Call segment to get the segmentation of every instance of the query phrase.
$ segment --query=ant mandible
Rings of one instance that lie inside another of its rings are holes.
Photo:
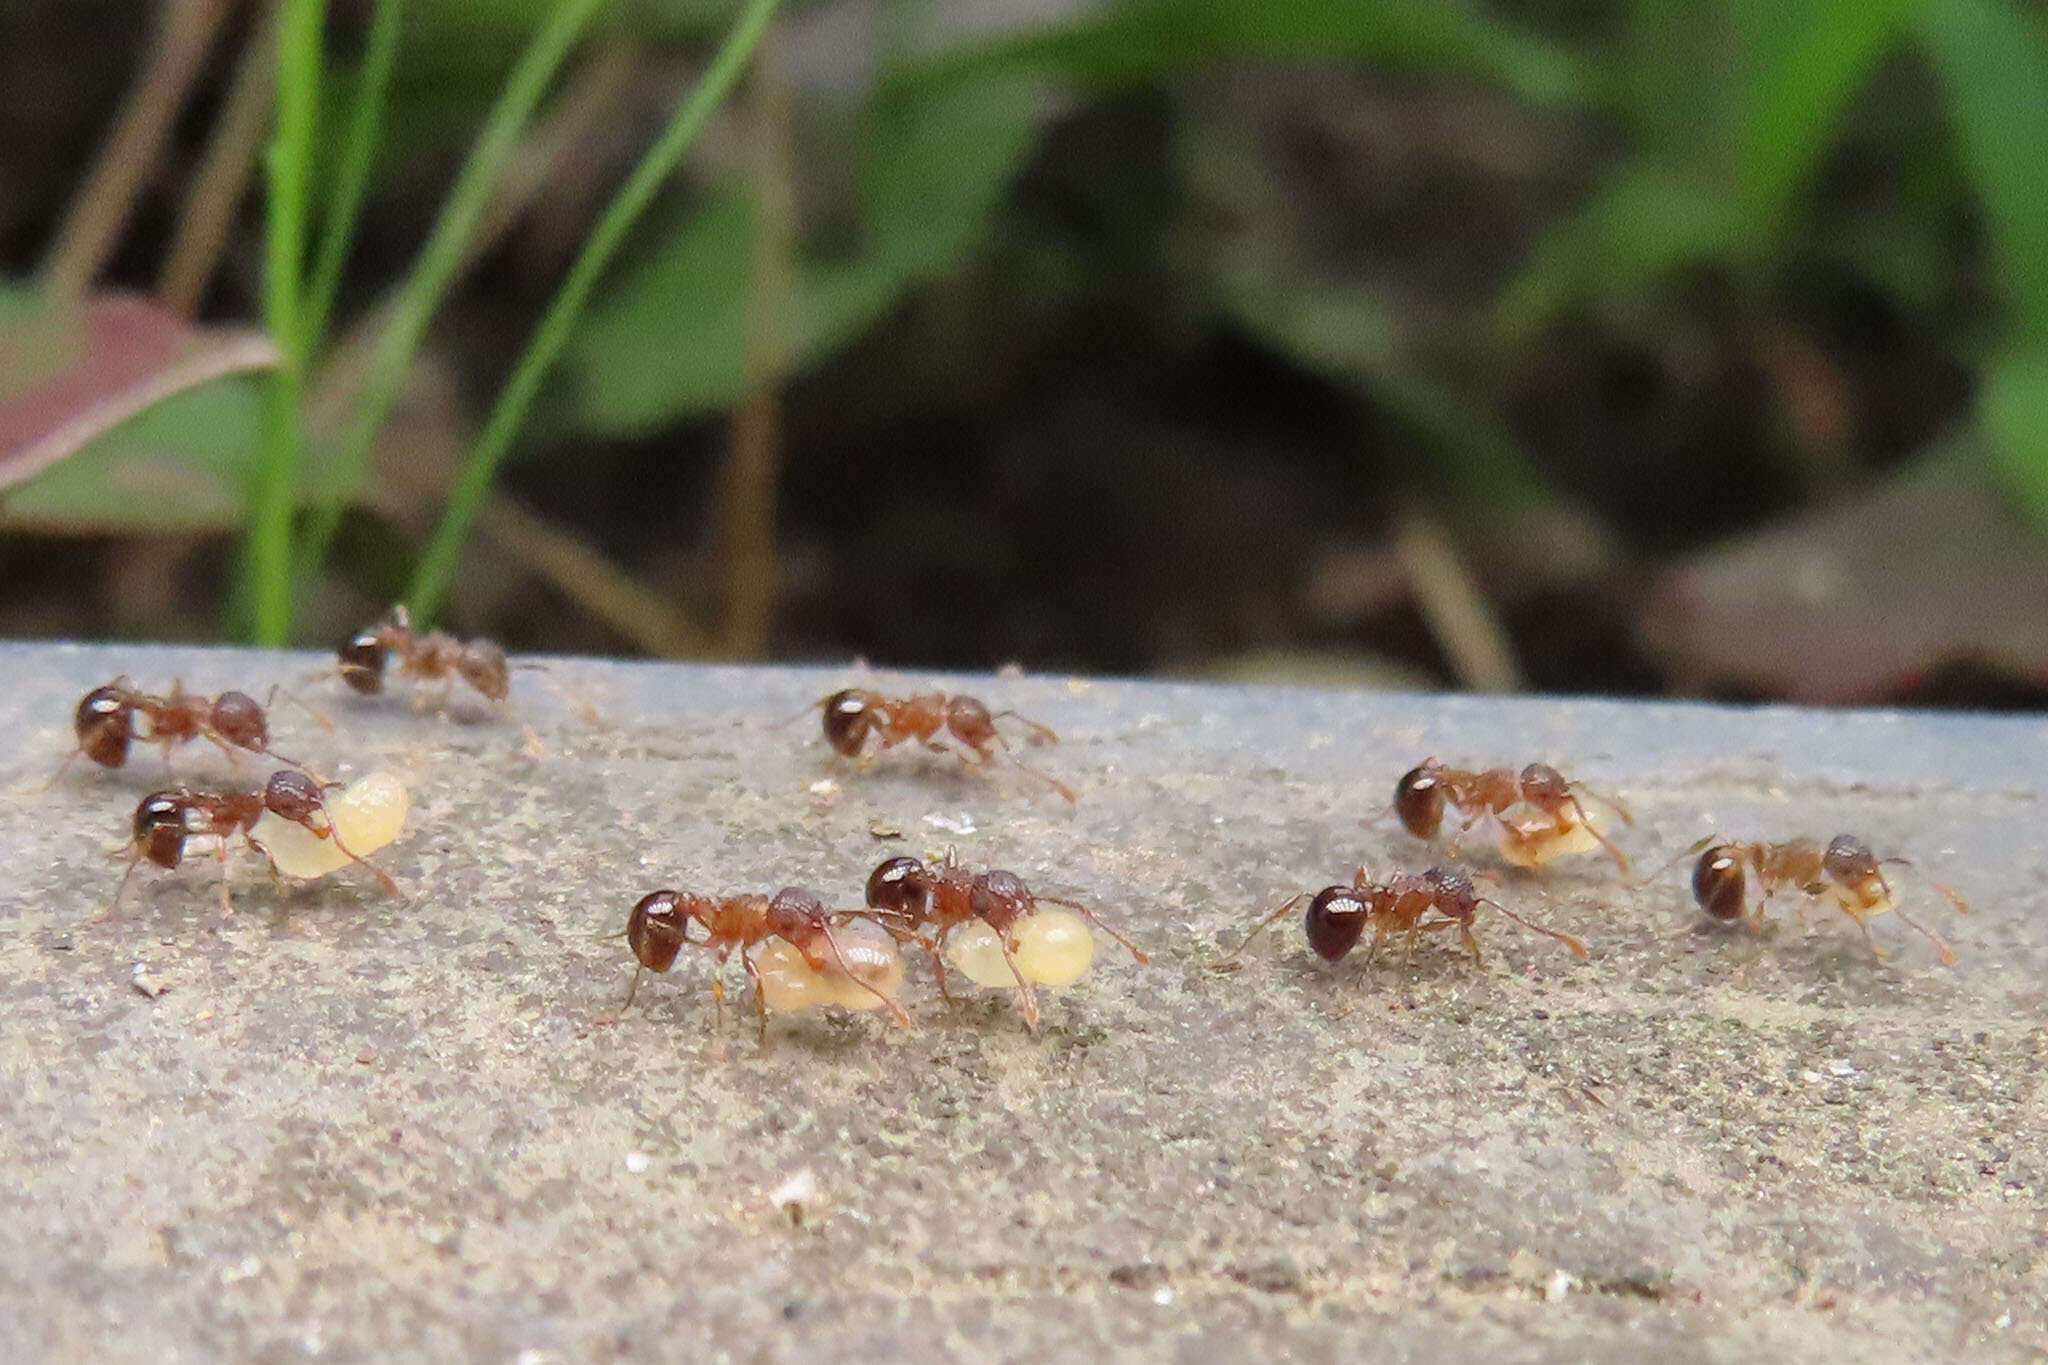
[[[138,864],[145,859],[168,870],[180,866],[191,838],[214,838],[221,869],[222,912],[232,913],[228,857],[228,842],[237,836],[260,852],[265,850],[250,834],[266,811],[329,841],[352,861],[370,870],[393,896],[401,894],[391,876],[342,844],[326,808],[324,785],[296,768],[274,772],[263,788],[247,792],[209,793],[182,787],[151,793],[139,803],[132,818],[129,861],[111,904],[97,919],[113,915]]]
[[[977,875],[958,865],[951,849],[940,863],[931,866],[914,857],[900,856],[882,861],[871,874],[866,885],[866,903],[898,941],[918,944],[933,961],[935,979],[943,997],[951,1000],[943,957],[946,938],[969,921],[981,921],[993,932],[1010,973],[1027,1026],[1036,1029],[1040,1016],[1032,974],[1019,959],[1019,925],[1038,912],[1040,903],[1064,907],[1077,912],[1127,949],[1140,966],[1149,963],[1149,955],[1080,902],[1034,894],[1017,874],[996,868]]]
[[[897,698],[869,689],[848,688],[824,697],[804,710],[821,709],[823,734],[834,751],[867,765],[877,753],[913,740],[936,752],[952,754],[972,771],[1000,757],[1019,769],[1043,781],[1072,805],[1078,802],[1075,793],[1065,783],[1017,759],[1012,743],[997,729],[996,721],[1010,718],[1029,730],[1028,744],[1058,743],[1055,731],[1012,710],[992,713],[985,703],[972,696],[937,691]],[[958,748],[939,742],[949,737]],[[870,750],[870,737],[879,741]]]
[[[1743,921],[1753,932],[1762,929],[1767,902],[1780,891],[1791,887],[1812,899],[1828,901],[1856,923],[1875,956],[1884,958],[1867,921],[1888,912],[1929,940],[1945,965],[1955,966],[1956,956],[1938,934],[1904,914],[1882,869],[1883,865],[1912,866],[1903,858],[1878,859],[1865,842],[1851,834],[1840,834],[1823,848],[1816,840],[1802,838],[1780,842],[1729,840],[1710,834],[1677,856],[1676,862],[1699,852],[1690,882],[1695,900],[1708,915],[1723,922]],[[1967,914],[1970,908],[1960,895],[1939,883],[1930,883],[1959,913]],[[1749,904],[1749,878],[1753,873],[1763,895]]]
[[[272,749],[266,708],[244,692],[230,690],[213,697],[184,691],[181,683],[174,682],[168,697],[142,692],[125,675],[85,694],[76,707],[73,721],[78,744],[66,766],[81,753],[102,766],[115,769],[126,765],[132,744],[137,738],[163,745],[167,764],[171,748],[203,737],[234,759],[238,750],[259,754],[296,767],[303,766]],[[308,711],[324,725],[330,724],[309,706]],[[138,719],[147,727],[138,732]]]
[[[1531,763],[1518,773],[1506,767],[1472,771],[1447,767],[1432,757],[1403,775],[1396,787],[1392,809],[1413,836],[1433,841],[1440,832],[1447,806],[1458,811],[1463,820],[1447,851],[1455,858],[1459,844],[1475,823],[1490,816],[1500,827],[1500,853],[1512,864],[1537,869],[1554,858],[1599,846],[1605,850],[1625,877],[1630,865],[1621,850],[1596,827],[1580,795],[1591,797],[1611,808],[1624,824],[1633,825],[1633,818],[1620,803],[1592,792],[1545,764]]]
[[[784,887],[772,897],[752,892],[718,898],[663,888],[644,896],[633,908],[624,934],[639,964],[621,1012],[630,1007],[644,972],[666,973],[685,944],[710,951],[721,968],[736,948],[752,987],[761,1033],[765,1037],[768,1003],[762,974],[753,957],[753,950],[770,938],[779,938],[795,949],[814,972],[836,972],[888,1008],[900,1026],[909,1027],[911,1020],[894,995],[857,970],[834,930],[833,917],[814,893],[800,887]],[[718,1021],[721,1025],[725,992],[722,977],[715,971],[711,981]],[[704,932],[701,938],[689,937],[693,922]]]
[[[1455,927],[1476,963],[1483,959],[1472,929],[1479,906],[1488,906],[1529,929],[1562,942],[1581,962],[1589,958],[1584,944],[1576,937],[1533,923],[1497,901],[1479,895],[1470,876],[1462,870],[1438,866],[1417,874],[1401,874],[1376,882],[1364,867],[1358,867],[1350,884],[1336,884],[1313,893],[1299,892],[1262,919],[1233,951],[1210,965],[1218,970],[1232,966],[1258,935],[1305,899],[1310,901],[1303,926],[1310,946],[1321,957],[1335,963],[1352,951],[1368,927],[1374,931],[1366,960],[1369,966],[1384,938],[1404,934],[1409,958],[1423,933]],[[1440,918],[1426,918],[1433,911]]]

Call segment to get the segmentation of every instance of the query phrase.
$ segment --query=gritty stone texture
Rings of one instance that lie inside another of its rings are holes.
[[[309,657],[176,649],[0,647],[7,756],[0,771],[0,1342],[8,1359],[818,1357],[1124,1354],[1201,1362],[1285,1349],[1310,1359],[2022,1359],[2048,1350],[2048,1127],[2046,727],[2039,721],[974,678],[939,679],[1054,724],[1066,742],[1030,756],[1081,791],[1076,812],[1017,773],[985,783],[930,755],[896,751],[857,772],[786,715],[856,673],[557,663],[604,716],[595,726],[521,673],[515,719],[313,688],[338,732],[281,707],[278,746],[330,771],[393,766],[413,785],[415,822],[381,860],[411,894],[399,904],[354,872],[282,893],[246,858],[223,918],[209,860],[142,877],[115,918],[96,923],[120,868],[104,854],[164,769],[150,752],[113,774],[78,763],[47,793],[79,694],[113,675],[255,691],[314,667]],[[1453,761],[1551,761],[1633,805],[1628,843],[1646,869],[1703,833],[1862,835],[1972,896],[1965,920],[1916,883],[1913,903],[1959,952],[1954,972],[1892,919],[1874,926],[1896,955],[1878,963],[1837,913],[1759,939],[1694,926],[1677,870],[1636,891],[1592,858],[1498,894],[1592,945],[1588,965],[1497,916],[1482,921],[1484,967],[1431,943],[1411,963],[1321,965],[1291,919],[1229,974],[1204,969],[1261,911],[1354,865],[1423,866],[1427,852],[1390,823],[1361,829],[1405,768],[1431,752]],[[999,993],[948,1009],[913,962],[910,1033],[873,1014],[776,1018],[763,1048],[744,1013],[714,1032],[705,963],[687,958],[614,1024],[631,958],[614,934],[637,896],[660,885],[730,892],[803,882],[848,906],[880,857],[945,847],[1090,898],[1154,950],[1149,969],[1105,949],[1032,1037]],[[191,747],[175,760],[195,782],[237,779],[222,756]],[[799,1217],[772,1196],[808,1183]]]

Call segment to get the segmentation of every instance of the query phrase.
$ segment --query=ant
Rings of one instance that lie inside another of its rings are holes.
[[[736,948],[752,987],[760,1028],[764,1039],[768,1009],[762,975],[752,956],[753,949],[771,937],[784,939],[815,972],[833,968],[890,1009],[900,1027],[912,1023],[898,1001],[854,970],[833,931],[833,918],[813,891],[787,886],[771,897],[756,892],[717,898],[663,888],[644,896],[631,910],[625,934],[639,964],[621,1012],[630,1007],[644,972],[668,972],[685,943],[711,951],[721,967]],[[721,1026],[725,991],[721,975],[714,973],[711,984]],[[689,937],[692,922],[703,930],[703,938]]]
[[[931,957],[940,994],[950,1001],[942,952],[948,935],[968,922],[979,919],[993,930],[1013,979],[1027,1026],[1036,1029],[1040,1016],[1035,989],[1017,960],[1019,922],[1036,913],[1040,902],[1073,909],[1125,947],[1140,966],[1151,961],[1146,953],[1080,902],[1034,894],[1017,874],[996,868],[977,875],[958,865],[950,848],[943,861],[932,867],[914,857],[898,856],[878,864],[867,881],[865,900],[871,910],[898,941],[917,944]]]
[[[1049,727],[1009,710],[992,713],[985,703],[972,696],[937,691],[898,698],[867,689],[848,688],[806,706],[805,711],[821,709],[823,735],[834,750],[865,765],[879,752],[913,740],[936,752],[954,754],[971,772],[1002,755],[1015,767],[1043,781],[1070,804],[1077,804],[1076,794],[1066,784],[1018,759],[1010,741],[997,730],[997,720],[1012,719],[1029,730],[1028,744],[1058,743],[1058,735]],[[949,738],[959,747],[949,748],[940,739]],[[867,746],[871,736],[879,740],[872,750]]]
[[[1762,929],[1766,905],[1776,893],[1790,887],[1813,899],[1829,901],[1857,924],[1875,956],[1884,958],[1867,921],[1889,911],[1929,940],[1945,965],[1955,966],[1956,956],[1940,936],[1906,915],[1897,905],[1892,887],[1881,870],[1884,865],[1912,866],[1903,858],[1878,859],[1865,842],[1853,835],[1841,833],[1823,848],[1817,840],[1801,839],[1779,842],[1729,840],[1719,835],[1706,836],[1678,855],[1675,862],[1699,853],[1690,881],[1695,900],[1708,915],[1721,922],[1743,921],[1753,932]],[[1970,912],[1965,899],[1946,886],[1930,883],[1961,915]],[[1748,885],[1752,872],[1763,894],[1752,906],[1749,902]]]
[[[459,677],[487,700],[502,704],[509,696],[511,666],[501,645],[481,638],[465,642],[438,630],[416,635],[406,606],[395,605],[383,620],[358,632],[337,649],[337,667],[344,682],[357,693],[367,696],[381,694],[393,655],[400,675],[440,682],[445,692]]]
[[[145,859],[167,869],[177,869],[185,856],[188,840],[197,837],[215,838],[221,869],[222,912],[232,913],[228,865],[228,843],[236,836],[263,852],[251,832],[266,811],[333,842],[348,858],[370,870],[393,896],[402,894],[388,873],[343,846],[325,807],[325,785],[298,769],[277,770],[260,790],[234,793],[204,793],[183,787],[151,793],[139,803],[132,818],[129,862],[111,904],[97,919],[112,916],[138,864]]]
[[[1580,939],[1533,923],[1497,901],[1479,895],[1470,876],[1465,871],[1438,866],[1417,874],[1399,873],[1384,881],[1375,881],[1363,866],[1356,869],[1352,882],[1296,894],[1262,919],[1233,951],[1210,965],[1216,969],[1230,969],[1259,934],[1306,898],[1309,902],[1304,927],[1310,947],[1322,958],[1335,963],[1352,951],[1369,925],[1374,933],[1366,958],[1368,966],[1384,938],[1405,934],[1407,960],[1423,933],[1456,927],[1476,963],[1483,960],[1472,928],[1479,905],[1489,906],[1529,929],[1560,941],[1582,962],[1589,956]],[[1441,918],[1425,919],[1433,911]]]
[[[1447,850],[1453,858],[1463,838],[1479,820],[1491,816],[1500,826],[1502,855],[1510,862],[1533,869],[1562,854],[1581,851],[1596,843],[1608,853],[1624,877],[1629,875],[1629,863],[1623,852],[1594,825],[1580,793],[1606,804],[1628,826],[1634,818],[1621,804],[1567,780],[1554,767],[1534,762],[1517,773],[1505,767],[1474,771],[1446,767],[1432,757],[1403,775],[1397,784],[1392,809],[1411,834],[1426,841],[1437,838],[1448,806],[1459,812],[1463,823]],[[1509,818],[1517,806],[1527,807],[1529,817]]]
[[[175,680],[168,697],[142,692],[125,675],[82,696],[73,715],[77,746],[65,766],[82,753],[105,768],[124,767],[132,744],[138,738],[163,745],[167,764],[171,748],[203,737],[234,759],[238,749],[266,756],[298,768],[303,765],[272,750],[266,708],[246,693],[230,690],[213,697],[186,692]],[[309,713],[330,729],[332,724],[308,707]],[[146,731],[138,732],[138,718],[147,725]],[[279,692],[272,688],[273,703]]]

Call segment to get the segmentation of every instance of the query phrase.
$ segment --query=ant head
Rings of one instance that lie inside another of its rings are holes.
[[[1823,869],[1829,878],[1867,903],[1874,903],[1884,896],[1884,883],[1878,861],[1868,845],[1853,835],[1844,834],[1834,837],[1823,854]]]
[[[235,746],[254,751],[266,750],[269,745],[267,718],[261,705],[252,697],[239,691],[229,691],[221,694],[214,702],[212,724],[222,738]]]
[[[504,701],[509,695],[509,665],[503,648],[489,640],[474,640],[464,646],[456,659],[456,667],[461,676],[480,694],[491,701]]]
[[[692,916],[682,894],[671,890],[660,890],[643,897],[632,910],[626,930],[628,942],[641,966],[658,973],[667,971],[673,964],[683,944],[688,942],[687,927]]]
[[[338,648],[337,655],[342,678],[351,688],[361,694],[373,695],[382,691],[388,648],[379,630],[371,628],[359,632]]]
[[[110,768],[122,766],[126,761],[133,736],[133,705],[127,689],[118,683],[94,689],[82,698],[75,712],[75,729],[80,748],[93,761]]]
[[[1339,961],[1355,946],[1362,934],[1371,911],[1371,900],[1354,886],[1338,885],[1325,888],[1312,898],[1305,917],[1305,933],[1312,950],[1328,961]]]
[[[1531,763],[1524,768],[1518,778],[1521,796],[1532,805],[1544,809],[1555,808],[1569,798],[1569,786],[1566,780],[1555,768],[1539,763]]]
[[[849,757],[857,756],[875,723],[873,708],[874,693],[859,689],[844,689],[827,698],[822,707],[823,727],[826,739],[837,752]]]
[[[180,863],[188,830],[187,818],[188,802],[183,792],[161,791],[146,796],[136,809],[132,826],[134,843],[140,855],[165,868],[176,868]]]
[[[765,913],[768,932],[801,949],[825,923],[825,910],[820,898],[809,889],[798,887],[784,887],[772,898]]]
[[[921,861],[913,857],[899,856],[884,861],[875,868],[867,881],[865,894],[867,906],[911,918],[922,918],[928,909],[933,881],[930,871]]]
[[[1441,783],[1442,766],[1432,758],[1404,774],[1397,784],[1394,800],[1394,807],[1404,826],[1417,838],[1432,839],[1440,829],[1446,802]]]
[[[1006,930],[1035,909],[1035,903],[1025,883],[1017,874],[1005,870],[993,869],[975,878],[970,893],[970,903],[973,914],[999,931]]]
[[[998,740],[994,721],[986,705],[974,697],[954,694],[947,703],[946,718],[947,728],[964,743],[977,747],[993,744]]]
[[[1460,869],[1438,866],[1424,871],[1422,878],[1434,895],[1436,908],[1447,917],[1469,924],[1475,916],[1480,899],[1470,875]]]
[[[1746,877],[1739,848],[1724,844],[1708,848],[1701,855],[1693,870],[1692,885],[1696,901],[1706,913],[1717,919],[1731,922],[1743,914],[1746,901]]]
[[[264,791],[264,805],[266,809],[293,823],[307,825],[315,814],[324,808],[324,799],[321,786],[315,779],[295,768],[276,771],[267,782]]]

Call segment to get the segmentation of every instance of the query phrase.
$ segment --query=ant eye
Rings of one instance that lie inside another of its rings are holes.
[[[381,691],[387,655],[386,647],[376,630],[362,631],[339,647],[337,653],[343,678],[352,689],[364,695],[373,695]]]
[[[898,857],[883,861],[871,874],[866,887],[866,904],[870,907],[908,916],[923,916],[928,906],[930,893],[927,869],[917,858]]]
[[[828,698],[823,707],[823,725],[826,738],[836,751],[850,757],[857,756],[873,724],[873,719],[866,694],[856,689],[846,689]]]
[[[685,939],[687,916],[682,912],[677,893],[664,890],[649,894],[636,904],[629,918],[626,937],[638,961],[648,969],[658,973],[667,971],[673,964]]]
[[[1720,920],[1734,920],[1741,916],[1745,908],[1746,878],[1741,861],[1735,850],[1725,845],[1707,849],[1695,866],[1692,882],[1696,902],[1710,915]]]
[[[1305,930],[1310,946],[1317,954],[1330,961],[1340,960],[1356,945],[1366,925],[1370,907],[1354,888],[1340,885],[1326,888],[1314,897],[1306,913]]]
[[[242,748],[260,749],[268,746],[267,720],[261,706],[252,697],[238,691],[221,693],[213,705],[213,726],[225,740]]]
[[[1412,769],[1402,777],[1397,785],[1394,801],[1396,811],[1405,827],[1418,838],[1433,839],[1441,826],[1445,804],[1445,798],[1436,773],[1430,765],[1426,764]]]

